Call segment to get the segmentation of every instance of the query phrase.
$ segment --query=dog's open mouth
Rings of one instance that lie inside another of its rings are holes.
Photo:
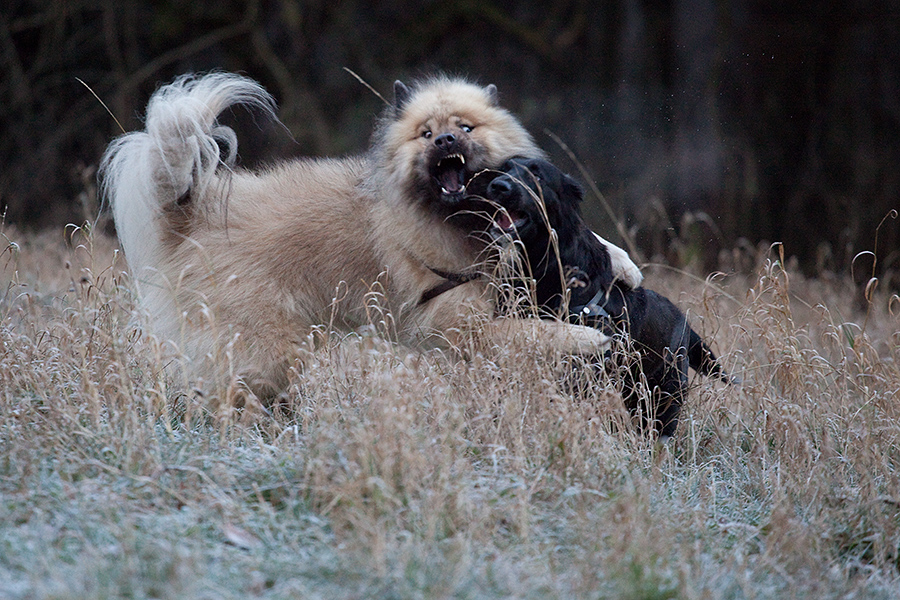
[[[466,163],[464,155],[460,153],[454,153],[446,156],[439,160],[432,170],[432,175],[443,197],[449,200],[458,200],[463,197],[469,177],[469,174],[466,168]]]
[[[500,234],[505,236],[513,234],[526,223],[526,217],[514,211],[508,210],[501,210],[496,216],[494,220],[494,227]]]

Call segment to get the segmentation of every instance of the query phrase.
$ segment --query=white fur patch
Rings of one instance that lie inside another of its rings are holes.
[[[638,266],[632,260],[625,250],[606,240],[594,232],[597,239],[606,246],[611,258],[613,275],[617,278],[633,289],[639,287],[643,280],[643,276]]]

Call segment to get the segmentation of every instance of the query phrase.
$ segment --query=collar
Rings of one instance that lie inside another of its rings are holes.
[[[445,280],[424,292],[419,300],[418,305],[420,306],[428,302],[434,298],[456,287],[480,278],[481,274],[476,272],[472,273],[455,273],[439,270],[426,265],[426,268]]]

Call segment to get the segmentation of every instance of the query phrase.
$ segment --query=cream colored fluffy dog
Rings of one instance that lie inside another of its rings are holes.
[[[484,263],[484,245],[450,218],[464,206],[466,185],[476,172],[498,166],[512,156],[543,156],[528,133],[510,113],[497,105],[496,89],[440,76],[408,87],[397,81],[394,102],[377,125],[371,149],[363,155],[337,159],[297,159],[256,172],[233,168],[238,145],[234,132],[216,121],[223,109],[242,104],[274,115],[274,101],[256,82],[240,76],[218,73],[183,77],[159,89],[149,101],[145,130],[124,135],[111,143],[100,166],[104,195],[112,207],[118,234],[155,334],[176,344],[185,357],[188,375],[208,388],[241,379],[255,393],[268,396],[284,388],[301,346],[315,325],[351,332],[371,322],[366,308],[376,296],[381,307],[390,313],[397,342],[425,346],[446,344],[478,322],[475,334],[498,340],[511,335],[525,335],[566,352],[603,351],[609,339],[596,329],[533,319],[494,318],[488,285],[480,278],[433,297],[424,295],[446,281],[446,275],[475,273]],[[625,255],[622,268],[637,272]]]

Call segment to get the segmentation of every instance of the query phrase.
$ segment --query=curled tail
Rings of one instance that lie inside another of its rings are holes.
[[[159,89],[153,94],[148,104],[144,130],[126,134],[111,142],[103,157],[100,168],[101,189],[104,201],[111,206],[119,239],[133,271],[155,265],[160,257],[161,233],[167,225],[160,216],[166,206],[193,198],[200,198],[213,181],[218,164],[233,166],[237,151],[236,135],[232,129],[218,124],[217,116],[228,107],[240,104],[258,108],[274,117],[275,105],[270,95],[257,83],[241,76],[224,73],[215,73],[202,76],[186,75]]]
[[[717,376],[722,382],[733,384],[738,384],[741,382],[739,377],[730,375],[723,369],[718,359],[710,348],[694,330],[689,328],[689,337],[688,360],[690,367],[699,373],[705,376]]]

